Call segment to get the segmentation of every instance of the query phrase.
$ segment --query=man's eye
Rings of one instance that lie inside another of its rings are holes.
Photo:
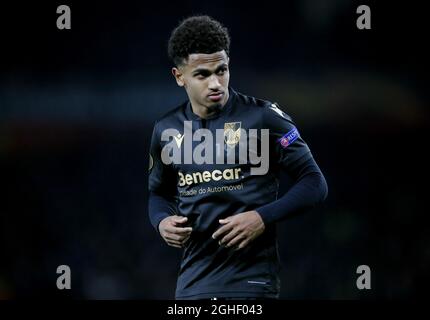
[[[202,73],[197,73],[195,76],[199,79],[203,79],[207,77],[207,75]]]
[[[227,70],[226,68],[223,68],[219,70],[218,73],[220,75],[224,74]]]

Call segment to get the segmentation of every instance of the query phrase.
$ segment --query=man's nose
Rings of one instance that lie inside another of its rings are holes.
[[[221,87],[221,85],[217,76],[215,75],[211,75],[209,81],[209,89],[214,90],[219,90]]]

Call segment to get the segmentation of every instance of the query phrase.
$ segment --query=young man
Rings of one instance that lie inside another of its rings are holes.
[[[194,16],[185,20],[173,31],[169,41],[168,53],[175,66],[171,70],[178,85],[186,90],[189,99],[157,121],[154,127],[150,150],[149,197],[149,216],[152,224],[168,245],[184,249],[176,289],[176,299],[269,298],[279,298],[280,286],[279,272],[280,266],[277,248],[276,223],[314,206],[324,200],[327,194],[326,182],[307,145],[301,137],[291,118],[273,103],[238,93],[229,86],[229,50],[230,40],[227,29],[218,22],[207,16]],[[279,174],[283,169],[294,179],[294,183],[285,195],[277,199]]]

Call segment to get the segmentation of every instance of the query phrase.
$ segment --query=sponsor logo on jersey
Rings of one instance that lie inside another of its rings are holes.
[[[241,174],[241,168],[228,168],[223,170],[218,170],[218,169],[210,171],[196,172],[185,174],[179,171],[178,174],[179,179],[178,184],[181,188],[182,186],[196,184],[205,182],[225,180],[237,180],[243,177],[239,174]]]

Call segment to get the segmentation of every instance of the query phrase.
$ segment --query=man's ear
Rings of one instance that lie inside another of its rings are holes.
[[[183,80],[183,75],[179,69],[175,67],[172,68],[172,73],[175,78],[176,82],[177,82],[178,86],[183,87],[185,84]]]

